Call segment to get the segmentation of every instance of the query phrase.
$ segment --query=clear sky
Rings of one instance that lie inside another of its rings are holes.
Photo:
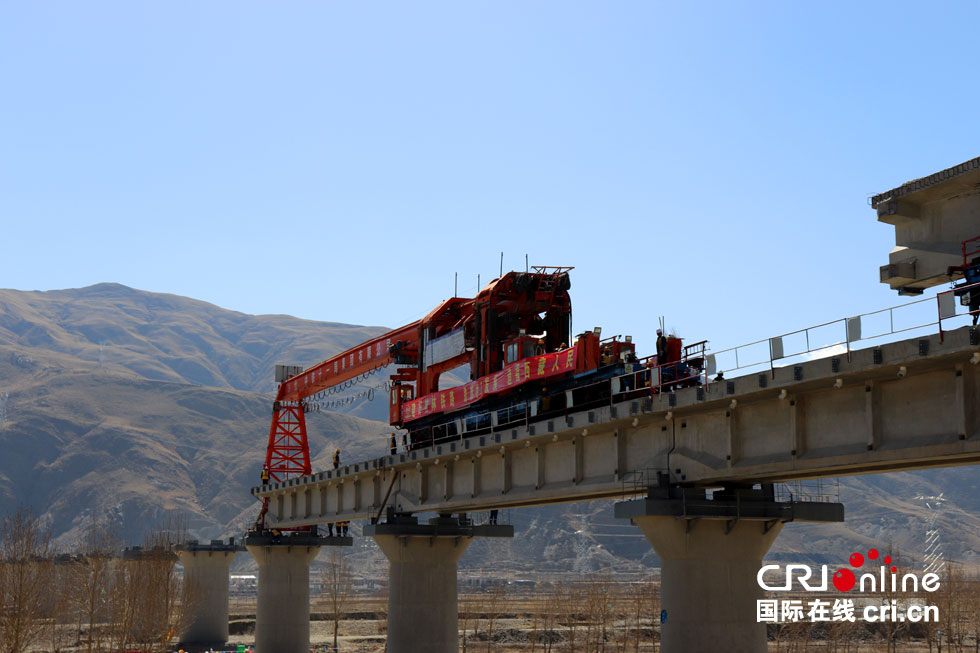
[[[572,290],[576,330],[602,324],[606,333],[631,333],[648,354],[659,314],[684,337],[732,345],[904,301],[877,281],[894,241],[893,228],[876,221],[868,196],[979,155],[978,2],[371,2],[9,2],[0,5],[0,286],[25,290],[78,287],[106,281],[197,298],[246,313],[285,313],[311,319],[394,326],[418,318],[451,293],[456,271],[462,296],[497,274],[501,250],[505,269],[537,264],[574,266]]]

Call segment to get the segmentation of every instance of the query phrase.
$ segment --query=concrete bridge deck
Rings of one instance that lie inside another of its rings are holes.
[[[656,481],[656,471],[669,473],[669,482],[704,486],[775,481],[974,463],[980,461],[980,434],[976,410],[980,353],[976,332],[967,327],[945,334],[909,339],[836,356],[818,359],[763,373],[567,414],[563,417],[487,433],[252,489],[253,496],[270,498],[269,525],[287,527],[375,517],[390,487],[388,505],[401,512],[460,512],[624,496]]]

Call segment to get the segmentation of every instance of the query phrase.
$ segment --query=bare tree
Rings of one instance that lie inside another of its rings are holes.
[[[113,557],[118,547],[117,540],[109,526],[104,523],[94,523],[88,528],[81,542],[78,559],[68,567],[68,574],[74,587],[71,599],[71,607],[79,625],[84,624],[87,629],[87,637],[84,641],[85,652],[102,651],[106,635],[103,625],[109,619],[109,595],[111,590],[112,574],[114,562]]]
[[[940,606],[941,632],[938,639],[941,644],[943,639],[947,645],[946,650],[962,651],[964,635],[964,597],[966,585],[963,572],[959,565],[951,562],[947,562],[943,579],[939,589],[937,598]]]
[[[564,590],[560,583],[556,583],[553,588],[552,596],[547,600],[542,613],[542,634],[545,653],[552,653],[553,645],[555,638],[555,630],[557,618],[557,609],[554,601],[554,597]]]
[[[321,576],[323,590],[327,600],[327,610],[333,622],[333,648],[336,652],[338,645],[338,639],[339,623],[344,612],[345,605],[351,593],[353,581],[352,575],[343,554],[335,546],[330,549],[330,559]]]
[[[976,569],[973,575],[966,581],[967,589],[965,598],[966,608],[968,616],[968,627],[972,636],[974,644],[974,653],[980,653],[980,577],[976,576]]]
[[[22,508],[0,521],[0,653],[21,653],[37,642],[42,635],[45,627],[44,620],[49,607],[48,598],[51,594],[53,567],[51,559],[49,532],[38,525],[30,512]]]
[[[83,623],[79,598],[79,580],[83,577],[81,571],[85,566],[84,557],[73,554],[61,554],[51,557],[50,581],[48,587],[48,598],[45,609],[47,650],[57,653],[68,650],[77,651],[83,637],[82,627]]]
[[[531,628],[531,632],[529,636],[530,644],[530,653],[536,653],[539,636],[539,625],[541,617],[540,612],[540,608],[536,600],[532,600],[530,604],[531,617],[532,621]]]
[[[639,653],[650,615],[654,614],[658,596],[656,584],[652,581],[642,581],[634,584],[629,588],[627,598],[629,606],[625,616],[624,623],[631,641],[633,653]]]
[[[564,620],[566,631],[567,651],[576,651],[577,628],[582,606],[582,602],[579,588],[572,586],[566,586],[556,583],[553,594],[554,604],[559,611],[560,619]]]
[[[461,637],[461,644],[463,653],[466,653],[468,645],[468,638],[471,620],[474,616],[473,612],[475,608],[473,599],[467,595],[463,595],[459,603],[459,613],[458,618],[460,623]]]
[[[505,587],[501,585],[493,585],[489,590],[484,603],[484,612],[487,623],[487,652],[491,651],[493,644],[493,630],[495,621],[498,619],[502,602],[505,591]]]
[[[135,547],[124,552],[122,561],[111,570],[109,611],[112,625],[110,640],[113,648],[136,647],[148,653],[168,650],[168,644],[187,627],[200,596],[196,589],[182,582],[176,571],[175,546],[184,541],[185,529],[181,523],[171,521],[164,527],[150,534],[144,541],[144,547]]]

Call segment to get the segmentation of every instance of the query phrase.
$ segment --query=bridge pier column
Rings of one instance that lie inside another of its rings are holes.
[[[183,566],[185,581],[194,599],[195,613],[192,621],[180,637],[179,642],[182,648],[201,649],[224,645],[228,641],[229,601],[229,569],[234,558],[243,547],[235,545],[233,537],[226,543],[220,540],[212,540],[210,544],[202,544],[192,541],[177,547],[177,554]]]
[[[769,485],[762,490],[742,489],[716,493],[714,499],[708,499],[702,490],[678,488],[652,488],[647,499],[618,503],[615,507],[616,516],[631,519],[641,530],[661,560],[661,645],[664,653],[711,653],[717,651],[733,653],[764,653],[767,649],[766,624],[757,622],[757,601],[765,596],[756,581],[763,559],[786,521],[843,521],[843,504],[808,502],[776,502]]]
[[[671,517],[639,517],[634,520],[661,559],[661,606],[667,615],[660,634],[664,653],[724,651],[735,653],[766,653],[766,624],[756,622],[756,601],[765,597],[755,578],[764,557],[783,525],[778,523],[766,533],[759,522],[742,524],[726,534],[726,522],[713,520],[697,523],[688,533],[687,528],[692,522]]]
[[[309,566],[323,545],[351,546],[353,538],[325,537],[304,533],[274,536],[267,532],[248,534],[245,541],[246,548],[258,564],[258,590],[255,637],[257,653],[309,653],[310,647]]]
[[[388,653],[457,653],[458,642],[457,563],[474,537],[513,537],[513,527],[508,525],[491,525],[475,526],[466,519],[443,516],[429,520],[429,524],[419,524],[414,517],[399,515],[386,522],[365,526],[364,533],[373,537],[389,561],[388,637],[387,648]]]

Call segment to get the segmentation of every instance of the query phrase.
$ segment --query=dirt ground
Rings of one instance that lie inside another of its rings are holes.
[[[546,647],[541,613],[556,606],[546,599],[530,597],[510,598],[494,607],[493,642],[487,642],[488,621],[486,613],[481,614],[480,608],[486,608],[486,596],[460,595],[460,652],[465,653],[489,652],[500,653],[564,653],[570,651],[605,653],[650,653],[659,650],[659,633],[653,620],[646,621],[639,642],[624,621],[611,618],[608,623],[604,645],[586,647],[584,643],[586,627],[580,624],[576,630],[577,643],[573,647],[568,640],[567,626],[556,622],[553,626],[553,641],[550,650]],[[357,599],[344,609],[349,615],[338,624],[338,650],[352,652],[386,651],[385,600],[380,598]],[[825,641],[798,641],[769,641],[770,652],[855,653],[872,653],[888,651],[883,641],[856,638],[846,647],[840,644],[835,648]],[[333,625],[323,603],[315,600],[311,606],[311,644],[316,651],[332,651]],[[245,630],[232,636],[229,643],[250,646],[254,641],[254,604],[237,603],[232,605],[232,630]],[[902,653],[919,653],[930,650],[926,642],[910,642],[901,644],[893,650]]]

